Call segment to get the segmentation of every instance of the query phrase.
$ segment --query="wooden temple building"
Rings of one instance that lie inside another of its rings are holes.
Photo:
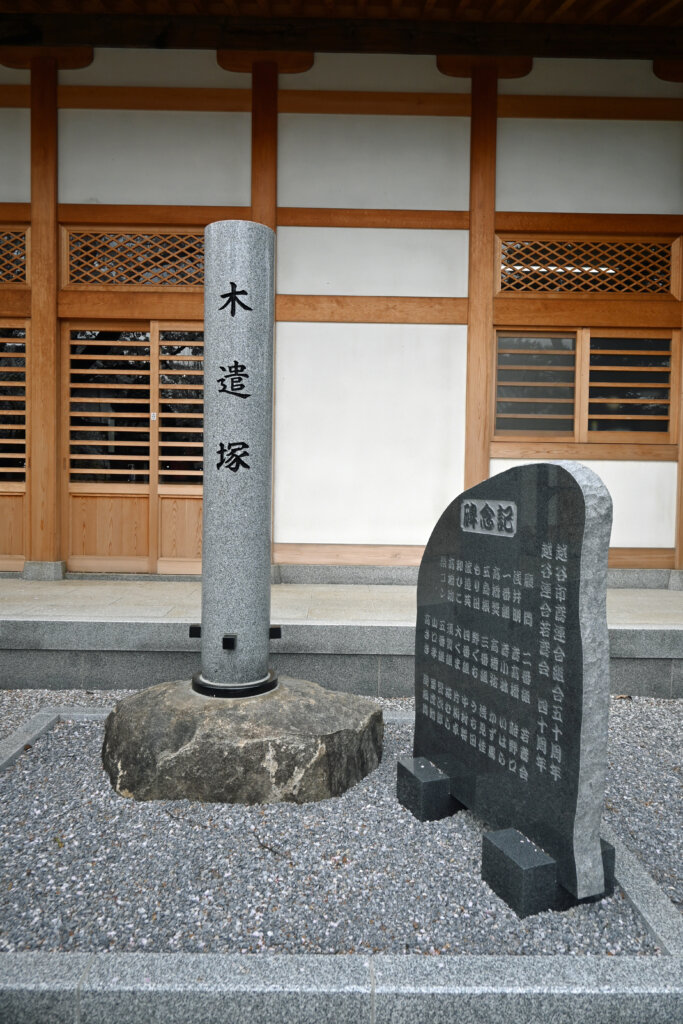
[[[256,219],[278,230],[272,561],[283,564],[416,565],[438,515],[462,489],[522,460],[577,459],[596,469],[614,496],[611,566],[683,569],[683,435],[681,353],[683,318],[683,0],[50,0],[1,0],[0,22],[0,569],[43,579],[73,572],[195,573],[201,570],[203,229],[213,219]]]

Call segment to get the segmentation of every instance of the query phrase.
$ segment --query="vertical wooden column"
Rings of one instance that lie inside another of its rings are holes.
[[[469,233],[468,320],[466,414],[465,486],[471,487],[489,476],[489,456],[488,451],[491,390],[495,237],[496,140],[497,122],[497,72],[494,65],[482,65],[473,67],[470,145],[470,220]]]
[[[31,178],[31,238],[30,242],[31,326],[27,349],[27,495],[28,507],[25,575],[34,578],[54,578],[63,575],[62,542],[60,534],[59,397],[60,382],[59,331],[57,302],[58,280],[58,204],[57,185],[58,133],[58,68],[83,68],[93,61],[92,47],[1,47],[0,64],[13,68],[30,69],[31,126],[30,131]]]
[[[531,70],[533,63],[530,57],[485,57],[441,55],[436,58],[438,70],[447,76],[471,78],[469,245],[467,374],[466,385],[465,461],[464,478],[465,488],[473,486],[489,476],[489,439],[492,397],[493,331],[493,304],[495,289],[495,205],[496,179],[497,79],[525,77]]]
[[[277,62],[264,60],[253,63],[252,76],[251,196],[252,219],[275,230],[277,226],[277,133],[278,67]]]
[[[58,480],[59,434],[59,352],[57,311],[58,263],[57,210],[57,86],[58,64],[54,56],[37,55],[31,59],[31,235],[30,258],[31,293],[31,332],[28,361],[28,419],[29,515],[28,562],[58,563],[61,556]]]

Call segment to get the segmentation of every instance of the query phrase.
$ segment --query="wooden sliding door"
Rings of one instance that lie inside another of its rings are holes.
[[[65,451],[64,523],[68,533],[67,569],[74,571],[166,572],[200,572],[201,566],[202,423],[203,379],[203,335],[201,324],[152,322],[69,323],[64,326],[62,371]]]

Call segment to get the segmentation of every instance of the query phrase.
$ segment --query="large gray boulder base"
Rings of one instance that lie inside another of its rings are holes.
[[[193,691],[190,680],[164,682],[121,700],[106,720],[102,756],[104,766],[117,793],[140,800],[179,799],[232,803],[313,802],[340,795],[377,767],[382,757],[383,721],[381,709],[368,699],[349,694],[330,691],[313,682],[281,676],[277,689],[259,696],[241,699],[205,697]]]

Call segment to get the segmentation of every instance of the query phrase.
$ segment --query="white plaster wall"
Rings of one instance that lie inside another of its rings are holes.
[[[278,201],[281,206],[468,210],[469,200],[469,119],[407,116],[305,115],[287,114],[279,117]]]
[[[612,496],[613,504],[613,523],[610,547],[670,548],[675,546],[675,526],[677,479],[677,464],[672,462],[610,461],[595,460],[582,462],[601,478]],[[515,466],[538,460],[501,460],[491,459],[490,464],[490,476]]]
[[[59,79],[61,84],[76,85],[145,86],[231,88],[251,88],[251,75],[226,72],[217,63],[215,50],[175,50],[95,48],[93,61],[87,68],[60,72]]]
[[[0,65],[0,84],[12,84],[16,85],[23,84],[29,84],[30,80],[30,72],[27,70],[13,69]]]
[[[680,214],[683,210],[683,124],[676,122],[596,121],[529,119],[501,119],[498,123],[498,152],[496,206],[498,210],[514,211],[667,214]]]
[[[61,202],[72,203],[227,205],[250,205],[250,115],[239,113],[157,112],[85,110],[61,110],[59,116],[59,194]]]
[[[277,290],[282,293],[300,294],[390,295],[405,296],[466,296],[468,287],[468,232],[408,229],[308,228],[285,227],[278,230]]]
[[[499,93],[506,94],[549,95],[639,96],[683,97],[683,84],[662,81],[653,74],[651,61],[640,60],[576,59],[534,58],[532,71],[524,78],[499,81]]]
[[[470,91],[470,80],[450,77],[441,74],[437,69],[435,56],[428,55],[317,53],[313,67],[306,73],[280,76],[280,89],[347,90],[388,92],[449,92],[464,93]]]
[[[28,110],[9,108],[0,109],[0,138],[3,142],[0,146],[0,202],[30,202],[30,114]]]
[[[425,544],[441,512],[463,488],[466,327],[438,326],[279,323],[277,330],[275,429],[275,541],[299,543]]]

